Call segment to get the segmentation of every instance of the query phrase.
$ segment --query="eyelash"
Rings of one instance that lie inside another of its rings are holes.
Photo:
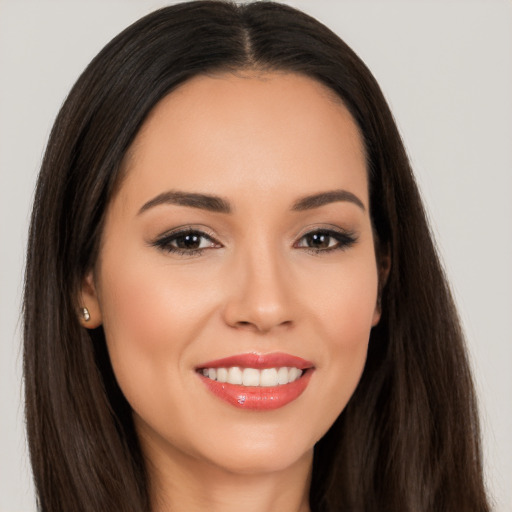
[[[299,241],[305,239],[306,237],[321,236],[327,237],[336,241],[335,245],[324,248],[306,247],[301,248],[315,255],[330,253],[336,251],[343,251],[353,246],[357,241],[355,234],[351,232],[324,228],[318,228],[307,232],[299,238]],[[295,243],[294,247],[298,246]]]
[[[212,235],[197,229],[187,228],[182,230],[169,233],[158,239],[151,244],[165,252],[175,254],[179,256],[199,256],[207,249],[223,247],[219,244]],[[348,249],[356,243],[357,239],[354,234],[350,232],[319,228],[310,231],[304,234],[299,238],[299,242],[307,237],[320,236],[327,237],[336,241],[335,245],[322,248],[317,248],[304,246],[300,247],[295,243],[294,247],[302,249],[312,254],[317,255]],[[201,247],[193,249],[188,249],[171,245],[180,239],[183,241],[187,236],[191,236],[208,240],[210,245],[206,247]]]
[[[214,238],[213,236],[198,229],[187,228],[169,233],[156,240],[152,245],[162,250],[162,251],[175,254],[179,256],[194,256],[202,254],[207,249],[219,247],[221,246]],[[181,239],[182,240],[189,236],[194,236],[200,239],[207,239],[212,244],[208,247],[190,249],[175,247],[171,244]]]

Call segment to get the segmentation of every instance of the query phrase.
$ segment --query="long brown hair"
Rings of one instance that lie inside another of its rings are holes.
[[[366,366],[357,390],[342,414],[315,448],[310,499],[312,511],[386,511],[435,512],[451,510],[488,512],[489,508],[483,484],[475,395],[458,318],[429,230],[423,207],[400,136],[382,93],[367,67],[341,39],[316,20],[285,5],[263,2],[239,5],[214,0],[177,4],[145,16],[111,41],[89,65],[73,88],[59,114],[52,131],[37,184],[29,237],[24,304],[24,367],[28,439],[40,510],[44,512],[150,511],[145,466],[128,405],[117,384],[110,365],[102,328],[87,332],[79,324],[77,297],[83,278],[96,261],[106,208],[121,179],[121,161],[150,110],[167,94],[190,77],[213,71],[251,68],[302,73],[327,85],[342,99],[359,126],[366,147],[372,221],[378,241],[378,252],[390,254],[392,265],[382,296],[382,320],[372,331]]]

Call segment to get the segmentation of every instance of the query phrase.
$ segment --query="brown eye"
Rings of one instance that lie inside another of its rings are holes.
[[[175,238],[174,243],[177,248],[184,249],[196,249],[200,248],[201,242],[202,237],[197,234],[187,234]]]
[[[330,247],[331,242],[336,242],[328,233],[319,232],[315,233],[309,234],[304,237],[307,245],[309,248],[324,249]]]
[[[357,241],[353,234],[331,230],[315,230],[317,231],[312,231],[302,236],[296,245],[296,247],[310,250],[317,253],[324,252],[329,252],[335,250],[345,249],[351,246]]]
[[[171,253],[176,253],[180,255],[194,255],[199,254],[205,249],[222,247],[221,245],[210,236],[203,232],[195,230],[187,230],[168,234],[155,241],[153,245],[164,251]]]

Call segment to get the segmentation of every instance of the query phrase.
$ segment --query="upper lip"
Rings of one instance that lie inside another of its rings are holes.
[[[196,367],[196,369],[211,368],[233,367],[236,366],[240,367],[260,369],[280,367],[295,367],[302,370],[314,367],[312,362],[296,356],[284,353],[276,352],[267,354],[249,353],[239,354],[206,362]]]

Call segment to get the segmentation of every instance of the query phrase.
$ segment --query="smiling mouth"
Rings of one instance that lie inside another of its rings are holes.
[[[278,367],[261,369],[253,368],[243,368],[236,366],[227,368],[223,367],[217,368],[204,368],[200,370],[203,376],[220,383],[225,383],[250,387],[271,387],[289,384],[297,380],[302,376],[304,370],[294,367]]]
[[[314,367],[312,363],[301,358],[279,353],[265,355],[249,354],[234,356],[210,362],[196,368],[196,372],[209,391],[229,404],[238,408],[257,410],[270,410],[282,407],[298,398],[306,388],[314,371]]]

